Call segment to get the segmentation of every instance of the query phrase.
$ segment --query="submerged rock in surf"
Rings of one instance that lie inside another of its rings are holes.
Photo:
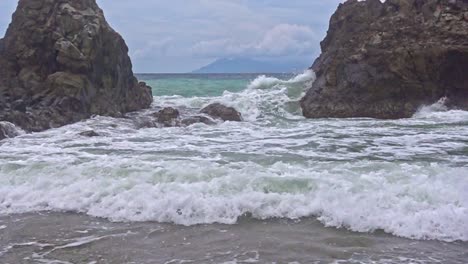
[[[93,130],[89,130],[91,131],[86,131],[79,133],[80,136],[87,137],[98,137],[101,135],[99,134]]]
[[[172,107],[166,107],[156,112],[149,114],[147,113],[142,115],[138,113],[133,113],[128,115],[127,117],[133,120],[137,128],[151,128],[172,127],[181,126],[180,119],[180,114],[179,110]]]
[[[207,115],[204,114],[200,115],[190,115],[184,114],[183,116],[178,109],[171,107],[166,107],[156,112],[143,114],[137,113],[133,113],[126,116],[133,120],[135,124],[136,128],[152,128],[175,127],[185,127],[193,125],[199,123],[207,125],[215,125],[218,123],[216,121]]]
[[[139,117],[133,117],[131,118],[134,124],[137,129],[147,128],[151,128],[158,127],[157,123],[153,117],[149,116],[141,116]]]
[[[208,125],[212,125],[217,124],[213,120],[205,116],[192,116],[186,117],[182,119],[179,110],[171,107],[167,107],[151,115],[156,118],[156,122],[146,119],[143,124],[146,124],[145,127],[159,127],[161,126],[166,127],[170,127],[189,126],[198,123],[202,123]]]
[[[167,127],[177,126],[178,124],[178,120],[180,116],[180,114],[178,110],[174,108],[170,107],[166,107],[153,115],[157,118],[157,122]]]
[[[232,107],[228,107],[219,103],[214,103],[207,106],[200,111],[202,113],[210,116],[214,118],[220,119],[224,121],[235,121],[239,122],[242,121],[242,117],[241,113],[236,110],[236,109]]]
[[[182,125],[187,126],[193,125],[198,123],[202,123],[208,125],[214,125],[217,123],[215,122],[209,118],[204,116],[192,116],[182,120],[181,123]]]
[[[139,83],[133,74],[127,47],[122,37],[109,26],[95,0],[70,1],[54,0],[20,0],[4,39],[0,39],[0,103],[0,119],[13,123],[28,131],[39,131],[76,122],[94,115],[119,116],[123,113],[149,107],[153,99],[150,88],[144,83]]]
[[[464,0],[388,0],[383,3],[378,0],[357,1],[353,0],[340,5],[338,9],[331,19],[327,36],[321,43],[322,53],[312,66],[317,76],[311,88],[301,102],[303,113],[307,118],[342,117],[403,118],[412,116],[421,105],[430,105],[446,95],[450,100],[449,106],[468,110],[468,22],[464,15],[468,12],[468,2]]]

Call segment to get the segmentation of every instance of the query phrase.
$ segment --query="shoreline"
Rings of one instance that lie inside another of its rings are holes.
[[[22,260],[26,263],[207,263],[285,263],[293,261],[298,263],[343,261],[347,263],[364,263],[381,261],[407,263],[418,261],[426,263],[441,261],[445,263],[462,263],[468,256],[468,252],[463,252],[468,246],[468,242],[456,242],[450,243],[437,241],[413,240],[393,236],[379,231],[372,233],[357,233],[344,229],[328,228],[315,219],[307,218],[299,220],[275,219],[262,221],[249,218],[240,219],[238,223],[233,225],[212,224],[208,225],[184,226],[152,222],[114,222],[81,214],[44,212],[4,216],[0,216],[0,256],[4,263],[17,263]]]

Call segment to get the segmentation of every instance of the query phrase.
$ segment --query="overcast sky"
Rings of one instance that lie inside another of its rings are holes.
[[[330,17],[341,0],[140,0],[136,1],[122,0],[97,0],[105,13],[107,19],[114,28],[121,33],[129,46],[135,72],[188,72],[205,65],[218,58],[235,57],[246,57],[266,60],[287,61],[307,61],[311,64],[319,52],[319,42],[324,37]],[[0,0],[0,35],[3,36],[16,6],[17,0]]]

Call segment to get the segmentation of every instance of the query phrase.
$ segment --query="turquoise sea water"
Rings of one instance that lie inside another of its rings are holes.
[[[221,96],[224,91],[235,92],[239,92],[243,90],[254,80],[260,75],[258,74],[138,74],[137,77],[142,81],[144,81],[153,88],[153,96],[167,96],[178,95],[186,97],[192,97],[196,96],[201,97],[210,97]],[[284,74],[265,74],[267,75],[282,79],[288,79],[294,76],[294,74],[286,73]]]

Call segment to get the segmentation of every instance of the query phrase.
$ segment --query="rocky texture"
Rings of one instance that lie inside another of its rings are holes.
[[[153,114],[159,124],[161,124],[166,127],[169,127],[178,126],[180,114],[178,110],[174,108],[170,107],[165,107],[167,108],[164,108],[158,112]]]
[[[322,54],[311,67],[317,73],[317,78],[301,103],[304,115],[309,118],[336,117],[402,118],[412,116],[421,105],[437,102],[440,98],[446,96],[450,106],[468,110],[468,0],[387,0],[384,4],[377,0],[369,0],[361,2],[350,0],[340,6],[331,19],[328,34],[321,44]]]
[[[239,122],[242,121],[242,115],[235,109],[234,108],[225,106],[219,103],[214,103],[209,105],[201,110],[201,113],[211,116],[211,117],[220,119],[224,121],[235,121]]]
[[[94,0],[20,0],[4,39],[0,39],[0,119],[14,123],[28,131],[39,131],[68,124],[95,115],[119,116],[123,113],[149,107],[152,101],[151,89],[144,83],[138,83],[133,74],[127,46],[121,36],[111,28],[105,19],[103,13]]]
[[[12,138],[17,136],[20,134],[18,130],[15,126],[15,125],[9,122],[0,122],[0,140],[2,140],[6,138]]]

